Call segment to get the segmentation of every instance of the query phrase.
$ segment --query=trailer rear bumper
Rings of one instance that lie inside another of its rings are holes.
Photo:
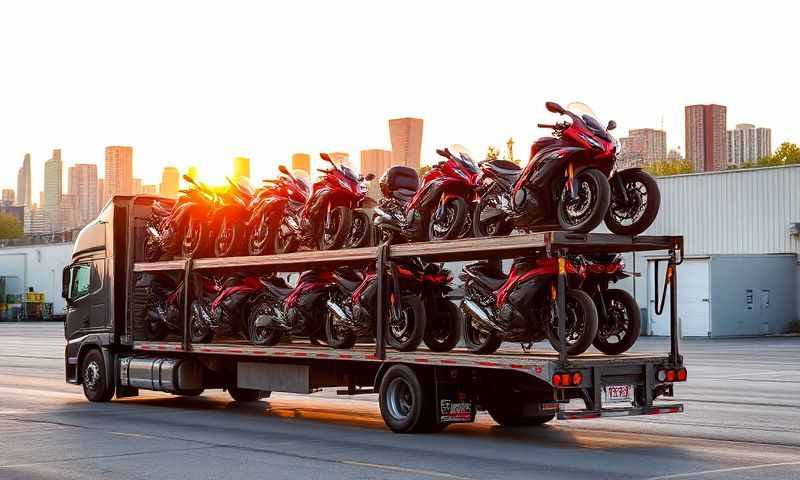
[[[588,410],[560,410],[557,414],[558,420],[573,420],[590,419],[606,417],[616,417],[646,415],[658,415],[684,412],[684,408],[683,404],[673,403],[675,404],[666,404],[643,407],[624,407],[604,408],[598,411]]]

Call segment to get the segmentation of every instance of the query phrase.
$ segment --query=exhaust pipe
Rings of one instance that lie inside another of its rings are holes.
[[[502,333],[504,330],[498,326],[478,304],[471,300],[464,298],[461,304],[463,310],[472,318],[485,326]]]

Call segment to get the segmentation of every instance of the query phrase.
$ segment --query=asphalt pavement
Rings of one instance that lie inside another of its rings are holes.
[[[63,330],[60,324],[0,323],[0,479],[256,479],[583,479],[800,479],[800,337],[684,341],[682,345],[690,381],[676,387],[676,400],[686,403],[685,414],[576,421],[555,421],[542,427],[518,429],[501,428],[483,413],[474,424],[452,426],[438,435],[397,435],[383,425],[374,395],[339,397],[331,389],[310,395],[275,394],[264,402],[237,405],[223,391],[207,391],[203,396],[191,398],[143,391],[141,396],[97,405],[86,401],[80,388],[63,382]],[[644,337],[635,348],[644,351],[667,351],[668,339]]]

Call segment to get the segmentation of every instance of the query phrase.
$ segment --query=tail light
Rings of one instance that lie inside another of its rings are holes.
[[[554,387],[576,387],[581,385],[583,381],[583,376],[581,372],[577,371],[571,372],[558,372],[554,374],[551,379]]]
[[[686,381],[687,377],[687,372],[686,368],[673,369],[665,368],[657,371],[657,380],[660,382],[665,382],[669,383],[676,382],[682,382]]]

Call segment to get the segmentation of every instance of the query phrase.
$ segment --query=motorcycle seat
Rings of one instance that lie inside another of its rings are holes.
[[[494,292],[500,288],[504,284],[508,277],[499,269],[492,266],[487,262],[483,261],[480,261],[466,266],[465,269],[469,269],[478,283],[488,291]]]
[[[363,276],[357,271],[351,268],[344,267],[342,268],[337,268],[333,273],[334,280],[344,290],[348,292],[354,292],[363,281]]]
[[[276,296],[281,299],[285,299],[293,289],[281,278],[277,277],[278,278],[270,278],[265,281],[262,281],[262,283],[266,289]]]
[[[494,161],[485,162],[488,168],[497,175],[506,179],[513,181],[521,173],[521,168],[515,163],[505,160],[492,160]]]

